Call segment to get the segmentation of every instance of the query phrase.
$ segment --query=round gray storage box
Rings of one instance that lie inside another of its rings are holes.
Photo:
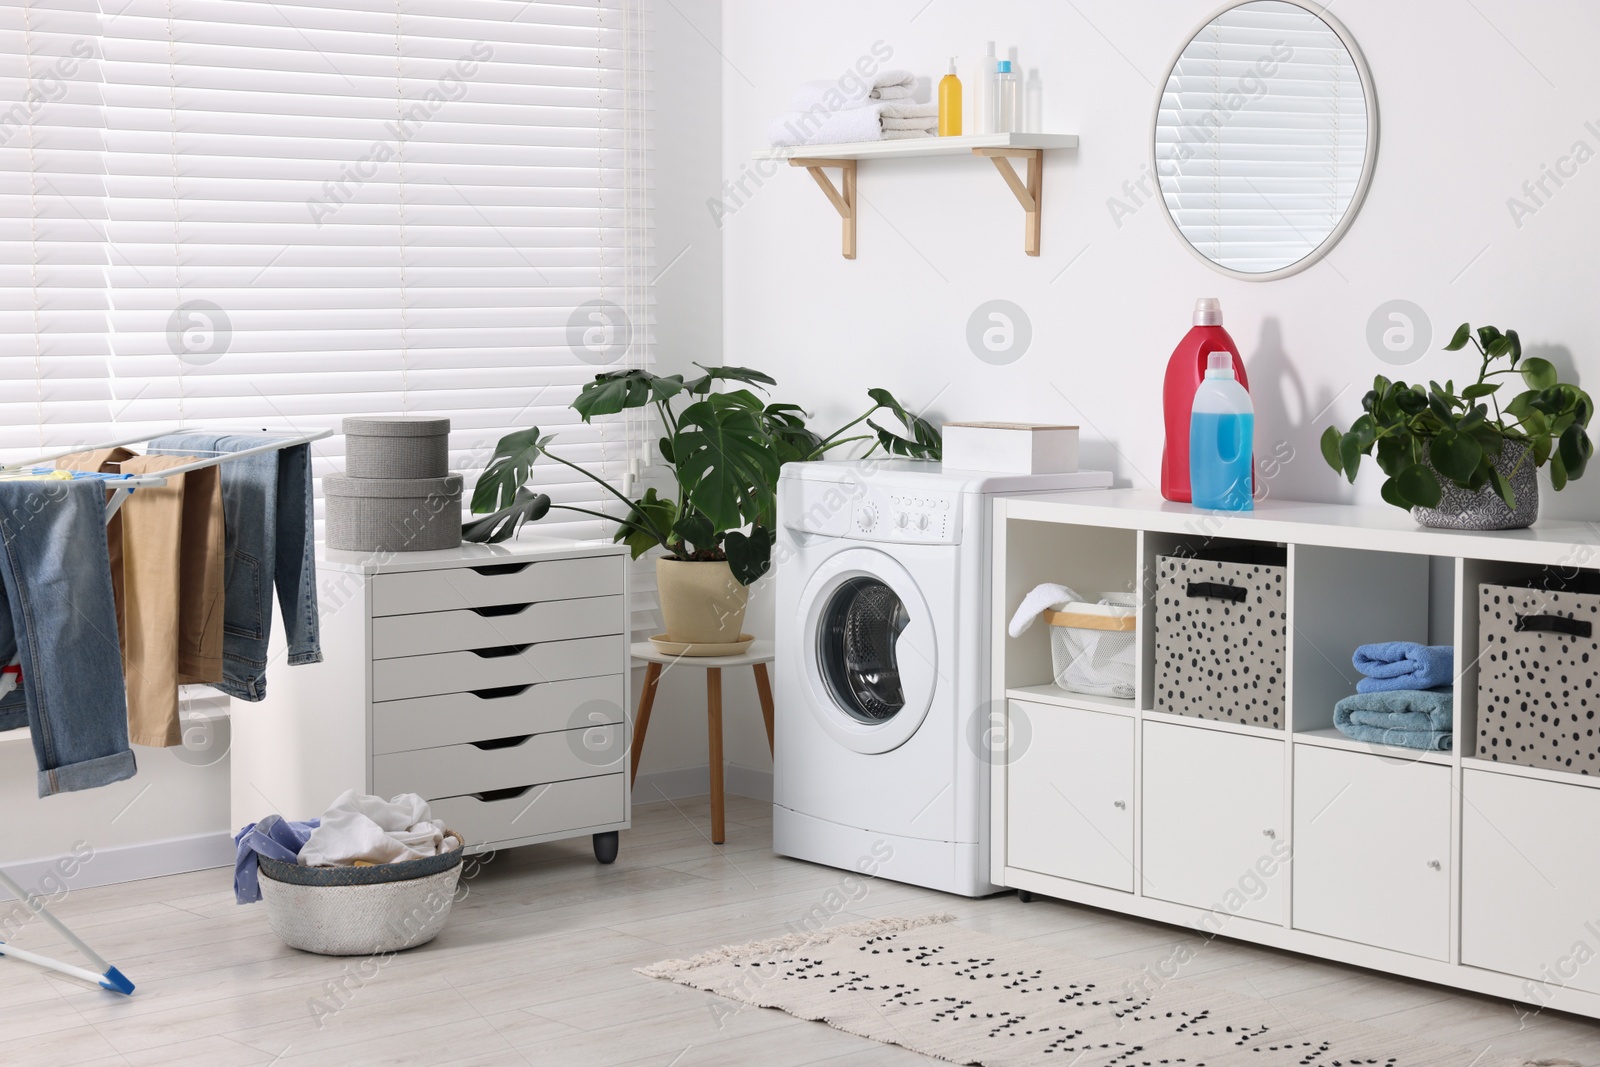
[[[359,551],[422,551],[454,548],[460,546],[462,517],[461,500],[463,481],[461,474],[450,473],[440,478],[402,479],[353,478],[345,475],[325,475],[322,482],[326,501],[326,544],[329,549]]]
[[[347,458],[346,473],[349,477],[369,479],[403,479],[444,478],[448,473],[448,437],[451,426],[450,418],[399,416],[346,417],[343,421]]]

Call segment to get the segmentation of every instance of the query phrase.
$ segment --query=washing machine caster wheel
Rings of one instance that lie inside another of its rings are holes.
[[[1020,889],[1017,892],[1017,897],[1020,902],[1025,904],[1034,902],[1035,896],[1031,891]]]
[[[602,864],[612,864],[617,857],[619,849],[619,831],[614,831],[592,834],[593,849],[596,860]]]

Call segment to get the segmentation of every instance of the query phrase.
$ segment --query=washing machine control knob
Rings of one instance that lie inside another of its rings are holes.
[[[896,514],[896,524],[899,528],[903,529],[907,528],[909,521],[909,515],[903,511]]]
[[[925,513],[918,516],[917,521],[917,526],[919,530],[926,531],[930,525],[930,517]]]
[[[857,524],[862,531],[869,532],[875,527],[877,520],[877,512],[872,506],[867,505],[860,508],[857,513]]]

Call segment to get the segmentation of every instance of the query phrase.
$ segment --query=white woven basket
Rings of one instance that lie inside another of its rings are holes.
[[[259,882],[271,929],[289,946],[310,952],[335,956],[367,955],[413,948],[431,941],[443,928],[449,916],[461,870],[460,863],[432,875],[401,881],[362,885],[311,886],[275,881],[262,872]]]

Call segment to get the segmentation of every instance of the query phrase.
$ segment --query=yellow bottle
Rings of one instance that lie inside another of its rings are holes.
[[[948,74],[941,79],[938,88],[938,136],[960,136],[962,132],[962,85],[956,74],[956,57],[951,57]]]

